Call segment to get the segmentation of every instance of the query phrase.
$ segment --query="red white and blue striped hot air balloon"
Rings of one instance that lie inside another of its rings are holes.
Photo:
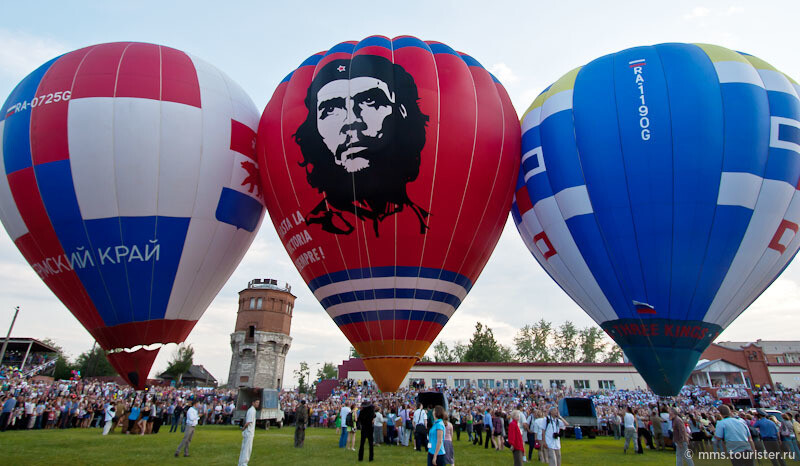
[[[633,48],[602,57],[565,75],[538,97],[522,119],[522,159],[512,215],[529,249],[551,277],[618,343],[652,389],[660,395],[677,395],[706,347],[776,279],[800,248],[800,185],[800,87],[783,73],[755,57],[708,44],[662,44]]]
[[[200,59],[169,47],[140,43],[111,43],[87,47],[55,58],[34,71],[16,87],[0,110],[0,152],[5,176],[0,176],[0,218],[12,240],[45,283],[106,350],[115,369],[131,384],[142,389],[158,350],[141,346],[182,342],[240,261],[255,236],[264,212],[255,152],[255,130],[259,115],[249,96],[225,74]]]
[[[258,152],[268,211],[288,253],[315,296],[361,355],[381,390],[395,391],[412,365],[420,358],[467,295],[492,252],[507,218],[516,178],[520,133],[514,110],[503,86],[474,59],[439,42],[425,42],[411,36],[393,38],[374,36],[359,42],[345,42],[308,58],[279,85],[262,116],[258,133]]]

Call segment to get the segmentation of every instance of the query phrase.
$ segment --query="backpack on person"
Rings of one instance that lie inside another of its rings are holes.
[[[346,417],[345,424],[348,427],[353,427],[353,416],[352,412],[349,412]]]

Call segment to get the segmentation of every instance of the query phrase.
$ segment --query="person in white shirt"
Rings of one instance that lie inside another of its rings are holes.
[[[383,444],[383,430],[384,418],[381,411],[380,405],[376,405],[375,416],[373,427],[373,440],[376,445]]]
[[[246,411],[245,422],[242,428],[242,436],[243,436],[238,466],[247,466],[251,455],[256,421],[256,412],[259,408],[261,400],[257,399],[252,402],[251,407]]]
[[[116,416],[114,405],[111,403],[106,403],[104,411],[104,425],[102,435],[107,435],[110,430],[112,426],[114,417]]]
[[[539,453],[539,459],[541,463],[548,463],[549,459],[548,460],[547,446],[543,439],[543,433],[546,426],[546,417],[543,416],[541,412],[537,412],[534,416],[542,415],[542,417],[535,418],[533,422],[533,430],[535,437],[536,441],[538,441],[540,446]]]
[[[636,419],[632,411],[632,407],[627,407],[627,410],[623,417],[624,433],[625,440],[624,451],[626,454],[630,442],[634,444],[634,448],[636,451],[636,445],[635,440],[637,431],[636,424]]]
[[[339,444],[339,448],[345,448],[347,444],[348,434],[348,428],[346,425],[347,416],[351,411],[348,405],[344,403],[339,413],[341,430]]]
[[[543,430],[543,436],[544,442],[547,446],[548,462],[549,466],[561,466],[560,438],[568,423],[560,416],[556,407],[551,407],[549,411],[548,415],[545,419],[545,426]]]
[[[415,448],[417,451],[421,451],[422,446],[427,443],[427,422],[428,420],[427,413],[423,408],[422,404],[419,402],[413,416],[413,420],[415,443]]]
[[[189,445],[192,439],[195,428],[198,425],[199,415],[197,408],[200,404],[198,398],[191,402],[191,406],[186,413],[186,427],[183,438],[174,455],[177,458],[181,449],[183,448],[185,457],[189,457]]]

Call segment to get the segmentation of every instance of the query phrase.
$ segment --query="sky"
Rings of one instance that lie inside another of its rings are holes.
[[[705,42],[756,55],[796,79],[800,79],[800,62],[796,48],[800,1],[743,2],[713,1],[632,2],[614,1],[423,1],[383,2],[368,1],[330,2],[217,2],[164,0],[127,2],[15,2],[4,5],[0,17],[0,98],[4,99],[22,78],[53,56],[93,44],[120,41],[151,42],[176,48],[200,57],[224,71],[247,91],[261,111],[280,80],[310,55],[346,40],[359,40],[374,34],[389,36],[409,35],[442,42],[477,59],[505,84],[519,115],[546,86],[572,69],[600,56],[635,46],[669,42]],[[230,361],[230,337],[236,318],[238,294],[252,278],[274,278],[290,284],[297,297],[292,324],[293,343],[287,358],[285,380],[292,380],[301,360],[308,362],[313,371],[324,362],[339,363],[348,356],[349,343],[304,284],[280,242],[270,220],[266,219],[248,253],[186,340],[195,347],[195,362],[204,365],[221,383],[227,380]],[[529,254],[510,219],[493,254],[471,292],[437,339],[449,343],[468,340],[478,320],[492,328],[499,342],[510,345],[518,328],[543,318],[558,324],[568,320],[584,327],[594,322],[553,282]],[[0,334],[5,335],[16,305],[22,308],[12,336],[54,339],[73,357],[91,348],[93,339],[32,271],[4,231],[0,231]],[[717,340],[796,339],[800,321],[800,267],[795,261],[761,297],[721,334]],[[150,376],[164,369],[176,346],[166,345],[156,361]]]

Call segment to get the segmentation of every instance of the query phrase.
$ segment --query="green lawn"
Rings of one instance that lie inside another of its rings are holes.
[[[172,458],[173,454],[182,437],[180,433],[168,433],[168,428],[155,435],[131,436],[117,434],[101,437],[99,429],[81,429],[38,431],[8,431],[0,434],[0,464],[9,465],[156,465],[173,463],[203,465],[233,465],[237,463],[242,434],[236,426],[198,426],[192,443],[189,458]],[[325,465],[354,464],[357,459],[357,453],[338,449],[338,437],[333,429],[308,429],[304,449],[293,449],[293,428],[273,429],[266,431],[257,428],[250,464],[302,464]],[[657,452],[646,450],[645,455],[622,454],[622,441],[604,438],[578,440],[568,439],[563,441],[563,465],[675,465],[674,452]],[[454,442],[456,465],[473,465],[512,464],[511,453],[507,450],[500,452],[471,445],[463,434],[460,442]],[[410,448],[385,446],[375,448],[375,464],[426,465],[426,456]]]

